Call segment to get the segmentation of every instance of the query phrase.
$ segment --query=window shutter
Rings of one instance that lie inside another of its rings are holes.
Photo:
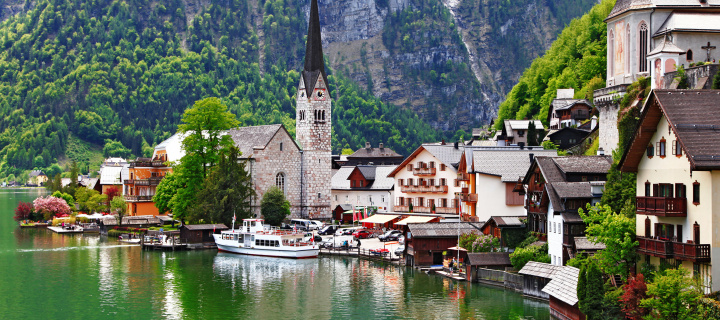
[[[660,236],[660,224],[656,223],[655,224],[655,236],[656,238]]]
[[[672,143],[672,154],[675,155],[677,154],[677,140],[673,140]]]
[[[695,244],[699,244],[700,242],[700,228],[698,223],[696,221],[695,224],[693,226],[693,240]]]
[[[682,237],[682,224],[681,226],[680,224],[676,226],[677,230],[677,242],[683,242]]]
[[[647,218],[646,216],[645,223],[645,237],[650,238],[651,236],[651,221],[648,216]]]
[[[656,148],[655,152],[656,150],[655,154],[659,156],[661,155],[660,150],[661,152],[660,143],[661,142],[656,142]]]
[[[676,155],[681,155],[683,154],[682,151],[681,145],[680,145],[678,140],[675,141],[676,147],[677,152]]]
[[[657,197],[661,196],[659,194],[659,185],[657,184],[653,184],[653,197]]]

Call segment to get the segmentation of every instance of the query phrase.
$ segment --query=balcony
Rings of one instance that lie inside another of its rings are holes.
[[[673,247],[675,259],[696,262],[710,262],[710,245],[706,244],[682,243],[677,242],[673,242]]]
[[[637,213],[640,214],[652,215],[664,217],[687,217],[687,198],[653,197],[636,197],[636,203]]]
[[[126,195],[125,198],[126,201],[131,202],[151,202],[153,196],[151,195]]]
[[[436,174],[436,168],[413,168],[413,174],[419,176],[431,176]]]
[[[435,214],[458,214],[460,208],[450,207],[440,207],[436,206]],[[419,206],[413,206],[413,213],[431,213],[431,207]],[[394,205],[394,212],[409,212],[409,206],[403,205]]]
[[[151,177],[153,178],[145,179],[129,179],[124,181],[125,186],[126,185],[145,186],[156,186],[159,184],[163,177]]]
[[[470,175],[471,174],[467,173],[460,172],[459,174],[458,172],[458,176],[457,180],[460,181],[464,181],[469,182],[470,180]]]
[[[160,160],[153,160],[151,161],[138,161],[130,162],[129,166],[130,168],[145,167],[165,167],[164,161]]]
[[[460,193],[458,194],[460,201],[465,202],[472,203],[476,203],[478,200],[478,195],[475,193]]]
[[[546,214],[547,212],[547,207],[545,206],[538,205],[532,202],[533,201],[526,200],[525,206],[528,212],[531,213],[542,214]]]
[[[447,193],[448,191],[448,186],[401,186],[401,192],[406,193]]]
[[[638,252],[640,253],[658,257],[663,258],[672,258],[673,254],[673,242],[666,240],[653,239],[642,237],[637,237],[638,243],[639,241]]]

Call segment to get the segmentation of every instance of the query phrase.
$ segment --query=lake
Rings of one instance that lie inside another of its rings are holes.
[[[338,319],[469,319],[549,319],[548,303],[525,298],[521,294],[480,284],[458,283],[436,275],[427,275],[414,269],[350,258],[330,257],[302,260],[255,257],[219,253],[214,250],[168,252],[144,251],[138,246],[127,245],[100,235],[59,235],[45,229],[19,229],[13,219],[14,209],[19,201],[30,201],[47,192],[41,189],[0,189],[0,293],[0,317],[7,319]]]

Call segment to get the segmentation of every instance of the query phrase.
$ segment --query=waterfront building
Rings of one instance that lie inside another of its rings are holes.
[[[152,199],[156,192],[157,187],[166,174],[172,172],[172,168],[167,165],[167,158],[165,154],[158,153],[157,150],[152,158],[137,158],[129,163],[127,169],[127,175],[123,177],[123,192],[127,205],[126,214],[130,216],[143,216],[165,214],[157,209]]]
[[[701,89],[710,87],[712,83],[712,72],[717,72],[718,51],[716,47],[720,42],[720,14],[717,10],[720,1],[716,0],[693,1],[675,0],[618,0],[605,21],[607,25],[607,56],[606,87],[594,91],[594,104],[599,109],[600,119],[600,137],[599,146],[609,153],[617,147],[618,139],[617,117],[620,98],[625,94],[629,85],[640,77],[651,77],[651,88],[676,88],[678,84],[673,80],[677,66],[684,65],[693,88]],[[709,62],[713,65],[688,68],[690,63]]]
[[[556,150],[545,150],[541,147],[521,147],[517,146],[503,147],[470,147],[466,146],[459,162],[457,179],[459,183],[458,198],[461,203],[462,218],[467,221],[488,221],[491,216],[525,216],[524,197],[513,191],[518,180],[524,175],[532,160],[536,156],[556,156]]]
[[[332,182],[332,208],[342,204],[348,204],[357,207],[376,207],[378,212],[383,212],[390,211],[393,199],[394,184],[395,180],[387,175],[397,167],[393,166],[357,165],[359,166],[346,166],[341,168],[333,175]]]
[[[551,275],[552,280],[541,290],[549,295],[550,307],[550,316],[555,319],[580,320],[585,320],[585,315],[579,310],[577,292],[577,287],[580,269],[573,267],[567,266],[563,266],[555,270]]]
[[[578,213],[578,208],[584,208],[588,204],[594,204],[599,202],[612,161],[611,156],[581,156],[557,157],[537,156],[515,189],[520,194],[525,196],[525,209],[527,213],[528,229],[542,241],[547,241],[552,265],[564,265],[575,253],[575,237],[584,236],[585,232],[585,225]]]
[[[522,238],[526,233],[525,217],[513,216],[491,216],[481,227],[482,232],[486,235],[491,235],[499,240],[499,244],[501,248],[510,249],[507,238],[514,238],[522,242]]]
[[[387,175],[394,179],[394,197],[393,212],[405,212],[455,214],[460,214],[460,199],[456,197],[456,193],[462,192],[458,180],[458,174],[457,167],[465,147],[455,142],[455,145],[439,144],[423,144],[418,148],[399,165]]]
[[[468,259],[464,266],[466,271],[465,275],[467,281],[474,282],[479,282],[480,280],[479,274],[481,269],[488,270],[486,269],[504,271],[508,268],[512,268],[512,264],[509,256],[510,252],[484,252],[482,253],[467,253]]]
[[[215,245],[215,240],[213,234],[224,230],[228,230],[229,228],[223,224],[203,224],[187,225],[187,224],[180,227],[179,230],[180,238],[186,241],[190,244],[199,244],[206,243],[210,244]]]
[[[535,125],[535,129],[538,133],[545,130],[544,126],[540,120],[504,120],[504,125],[501,132],[495,137],[498,146],[503,146],[520,145],[524,146],[528,145],[527,141],[528,141],[527,133],[530,126],[531,122]]]
[[[121,158],[108,158],[102,164],[99,171],[99,182],[102,194],[107,194],[109,188],[116,188],[117,192],[122,192],[123,184],[122,173],[124,169],[128,169],[129,165],[125,159]]]
[[[699,278],[706,293],[720,291],[720,281],[711,281],[720,277],[720,268],[713,268],[712,261],[720,260],[720,249],[713,246],[720,241],[719,221],[716,216],[720,210],[717,194],[720,189],[720,126],[720,115],[717,111],[720,90],[653,90],[648,98],[639,120],[639,125],[619,165],[622,172],[637,172],[636,225],[637,239],[639,243],[638,251],[641,256],[639,266],[645,263],[663,267],[683,267]]]
[[[436,223],[411,223],[407,224],[408,230],[406,237],[406,265],[411,266],[419,266],[442,265],[444,260],[443,253],[450,248],[458,245],[459,236],[463,234],[474,233],[481,234],[481,223],[461,222],[438,222]]]
[[[523,275],[523,295],[546,300],[549,300],[549,294],[543,291],[544,288],[551,280],[556,271],[563,267],[540,262],[532,261],[528,261],[522,269],[517,273]]]

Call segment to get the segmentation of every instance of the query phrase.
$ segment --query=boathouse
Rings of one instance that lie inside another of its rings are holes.
[[[551,280],[556,271],[563,267],[545,263],[533,261],[529,261],[519,272],[519,274],[523,275],[523,295],[546,300],[549,300],[549,293],[542,291]]]
[[[503,271],[507,268],[512,266],[508,252],[485,252],[483,253],[467,253],[468,261],[466,264],[466,273],[467,281],[478,282],[480,269],[500,270]]]
[[[550,316],[557,319],[580,320],[586,320],[585,316],[578,308],[577,286],[579,275],[579,269],[568,266],[557,267],[561,267],[552,275],[552,280],[541,290],[549,295],[550,305]]]
[[[196,243],[210,243],[215,241],[212,234],[214,233],[218,233],[221,231],[229,229],[228,227],[223,224],[199,224],[197,225],[183,225],[180,229],[180,238],[187,241],[187,243],[191,244]]]
[[[480,227],[481,223],[461,222],[442,222],[438,223],[414,223],[408,224],[408,230],[406,240],[406,264],[410,266],[418,266],[443,265],[443,253],[450,248],[458,245],[458,237],[460,235],[474,232],[481,235]]]

